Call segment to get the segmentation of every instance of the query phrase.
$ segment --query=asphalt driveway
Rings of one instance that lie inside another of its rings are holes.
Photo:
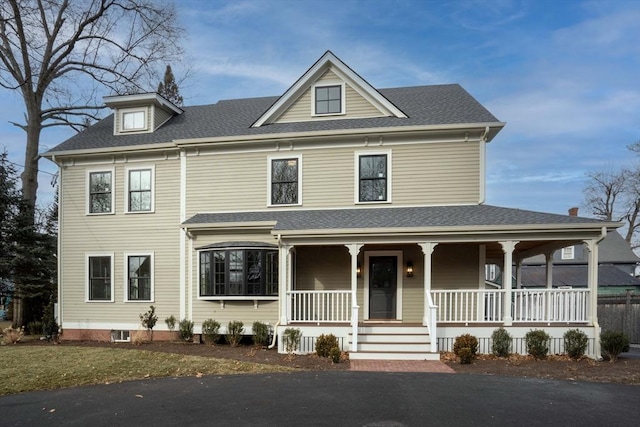
[[[2,426],[26,425],[131,426],[149,425],[292,426],[471,426],[540,425],[586,426],[597,425],[637,426],[640,419],[640,387],[636,386],[455,374],[343,372],[302,372],[290,374],[222,376],[154,379],[117,384],[81,387],[49,392],[37,392],[0,398],[0,422]]]

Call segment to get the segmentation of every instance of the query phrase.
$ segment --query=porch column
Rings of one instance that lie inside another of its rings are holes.
[[[502,247],[504,254],[504,259],[502,283],[505,290],[504,301],[504,326],[511,326],[513,322],[512,307],[512,274],[513,252],[518,241],[503,241],[499,242]]]
[[[553,284],[553,252],[547,252],[543,255],[545,255],[546,264],[545,268],[546,280],[546,288],[551,289]]]
[[[601,355],[600,337],[600,329],[597,316],[598,290],[598,240],[585,240],[584,243],[589,251],[588,266],[588,287],[590,296],[589,313],[588,319],[590,324],[594,327],[594,353],[595,359],[600,359]]]
[[[429,324],[429,300],[431,288],[432,276],[432,254],[437,244],[433,242],[427,242],[423,243],[419,243],[419,245],[422,249],[424,256],[424,296],[423,319],[423,325],[426,326]]]
[[[522,285],[522,259],[517,259],[516,262],[515,269],[516,269],[515,273],[516,279],[516,287],[517,289],[521,289]]]
[[[358,330],[359,308],[357,301],[357,269],[358,255],[363,245],[361,244],[348,244],[346,245],[351,257],[351,274],[352,312],[351,317],[352,335],[351,352],[357,352],[358,344]]]
[[[279,248],[279,265],[278,274],[279,278],[278,282],[279,284],[280,306],[280,325],[288,325],[288,318],[291,312],[291,298],[289,293],[292,283],[290,271],[290,253],[292,246],[285,244],[281,244]]]

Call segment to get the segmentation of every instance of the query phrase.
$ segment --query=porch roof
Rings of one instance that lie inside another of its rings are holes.
[[[588,218],[546,213],[487,205],[470,205],[466,206],[393,207],[314,210],[309,209],[214,213],[203,213],[197,214],[183,222],[183,227],[189,229],[198,229],[256,225],[283,234],[293,234],[297,232],[316,230],[320,232],[351,230],[375,233],[376,231],[418,229],[432,230],[463,229],[479,230],[530,229],[539,230],[563,228],[569,229],[586,228],[594,230],[604,227],[615,228],[622,224]]]
[[[552,282],[554,287],[561,286],[569,286],[583,288],[587,288],[588,278],[588,267],[585,265],[557,265],[553,267],[553,277]],[[600,265],[598,268],[598,287],[627,287],[632,286],[640,288],[640,280],[611,265]],[[546,286],[546,270],[545,266],[534,266],[522,265],[522,286],[529,288]]]

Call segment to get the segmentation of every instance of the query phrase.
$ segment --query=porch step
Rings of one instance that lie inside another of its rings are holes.
[[[439,353],[432,350],[433,346],[427,328],[421,325],[384,324],[364,324],[358,327],[358,347],[356,352],[350,351],[349,358],[356,360],[439,360]]]
[[[425,352],[427,353],[401,352],[374,352],[370,351],[364,352],[361,351],[357,352],[349,352],[349,360],[434,360],[439,361],[440,357],[439,353]]]

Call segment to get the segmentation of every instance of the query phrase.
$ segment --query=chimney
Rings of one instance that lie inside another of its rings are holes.
[[[578,212],[579,208],[577,207],[570,207],[568,211],[569,216],[576,217],[578,216]]]

